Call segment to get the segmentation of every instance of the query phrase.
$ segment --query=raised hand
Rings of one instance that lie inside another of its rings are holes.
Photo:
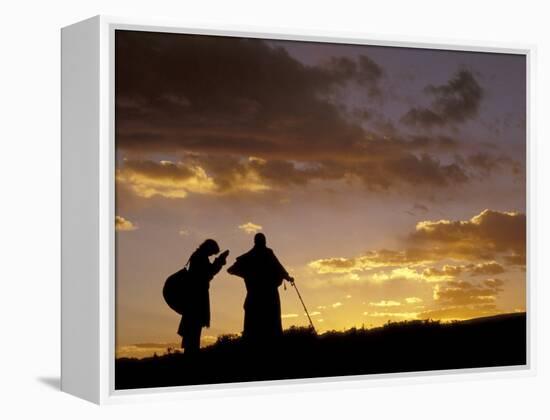
[[[228,250],[226,250],[217,257],[218,260],[222,262],[223,265],[227,264],[226,263],[227,256],[229,255],[230,251]]]

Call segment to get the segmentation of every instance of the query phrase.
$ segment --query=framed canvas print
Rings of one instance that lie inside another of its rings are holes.
[[[62,29],[62,389],[96,402],[278,384],[293,386],[355,380],[399,380],[404,377],[449,374],[487,375],[499,371],[531,372],[530,321],[532,315],[528,244],[529,198],[529,64],[531,49],[484,45],[437,45],[412,41],[304,33],[250,32],[225,28],[186,29],[173,25],[97,17]]]

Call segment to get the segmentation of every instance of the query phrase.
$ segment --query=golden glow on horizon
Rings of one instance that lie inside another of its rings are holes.
[[[327,318],[320,318],[321,312],[315,311],[310,313],[319,334],[331,331],[344,331],[350,328],[378,328],[389,322],[407,321],[431,319],[445,322],[460,321],[485,316],[495,315],[512,312],[525,312],[525,308],[515,308],[508,311],[488,308],[484,309],[478,309],[471,307],[452,307],[429,311],[407,310],[397,311],[393,310],[381,311],[362,311],[358,320],[356,313],[348,312],[338,306],[338,317],[334,319],[334,314],[324,314],[333,318],[327,325]],[[171,343],[142,343],[116,346],[116,358],[124,357],[141,358],[154,356],[155,352],[159,356],[170,352],[181,351],[180,343],[175,342]],[[306,314],[282,314],[284,329],[288,328],[293,325],[304,326],[308,325]],[[201,348],[216,343],[217,337],[209,334],[207,329],[201,338]],[[349,322],[352,318],[357,319],[355,322]],[[337,323],[340,327],[335,326]]]
[[[431,319],[444,321],[461,320],[516,311],[525,292],[522,280],[525,274],[522,267],[506,265],[507,248],[485,260],[480,260],[476,251],[472,252],[469,260],[460,252],[460,260],[455,260],[443,251],[443,258],[437,258],[438,250],[432,253],[431,244],[425,249],[382,250],[368,251],[358,257],[348,258],[339,257],[319,259],[287,267],[299,281],[317,330],[321,333],[332,330],[340,331],[354,327],[377,328],[389,321],[399,321]],[[439,229],[460,226],[470,229],[473,224],[484,228],[488,216],[504,217],[504,221],[514,221],[520,214],[513,212],[497,212],[483,211],[474,218],[461,222],[426,224],[430,234],[448,240]],[[284,305],[282,319],[284,328],[308,325],[307,317],[291,292],[285,294],[281,289],[281,300]],[[117,357],[146,357],[154,353],[161,354],[170,346],[121,343],[117,348]],[[252,233],[264,227],[250,221],[239,226],[241,230]],[[242,314],[241,303],[234,308],[239,312],[236,326],[229,330],[219,329],[221,334],[229,332],[237,333],[242,326],[238,320]],[[509,241],[505,235],[506,245],[520,255],[523,251],[513,235]],[[502,291],[506,289],[519,293],[518,298],[504,304]],[[215,342],[217,333],[205,331],[202,346]],[[480,246],[484,246],[492,239],[481,236]],[[218,317],[213,320],[213,325],[221,325],[224,320]],[[507,235],[512,235],[503,223],[500,227]],[[238,282],[233,282],[231,287],[243,288]],[[455,243],[451,241],[449,246],[445,241],[442,246],[455,247]],[[221,280],[216,280],[215,285],[220,284]],[[220,304],[221,299],[212,305]]]

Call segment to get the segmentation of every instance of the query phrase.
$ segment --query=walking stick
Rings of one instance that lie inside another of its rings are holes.
[[[315,335],[316,334],[317,334],[313,323],[305,304],[297,287],[294,281],[290,281],[291,285],[293,286],[296,291],[300,301],[301,301],[303,307],[307,316],[311,327]]]

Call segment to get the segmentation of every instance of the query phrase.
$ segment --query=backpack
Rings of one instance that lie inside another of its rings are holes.
[[[189,273],[188,269],[189,261],[183,268],[169,276],[164,283],[163,294],[164,299],[170,308],[179,314],[182,315],[184,311],[185,301],[185,287],[188,279]]]

